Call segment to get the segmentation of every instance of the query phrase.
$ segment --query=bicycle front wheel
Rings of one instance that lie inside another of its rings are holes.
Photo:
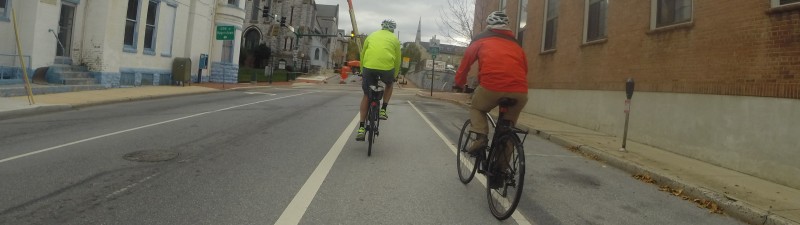
[[[494,188],[490,185],[487,186],[487,197],[491,212],[498,220],[504,220],[511,216],[515,210],[521,197],[524,183],[525,163],[524,149],[518,137],[514,133],[501,136],[488,158],[492,175],[489,179],[495,179],[500,182],[499,187]]]
[[[470,120],[466,120],[461,130],[460,136],[458,141],[457,156],[457,161],[456,165],[460,181],[465,184],[469,183],[474,177],[476,170],[478,164],[477,157],[472,157],[468,154],[467,149],[470,143],[474,141],[476,137],[475,133],[468,131],[471,124]]]

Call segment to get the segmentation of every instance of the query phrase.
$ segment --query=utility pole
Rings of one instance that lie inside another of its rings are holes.
[[[435,35],[431,38],[430,42],[430,46],[428,50],[428,51],[432,56],[432,61],[431,68],[432,66],[431,73],[431,86],[430,95],[433,96],[434,77],[436,64],[435,65],[437,55],[439,54],[439,40],[437,40]]]

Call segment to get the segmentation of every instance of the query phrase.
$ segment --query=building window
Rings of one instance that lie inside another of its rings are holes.
[[[773,7],[777,7],[787,5],[800,3],[800,0],[770,0],[772,1],[772,5]],[[1,16],[1,12],[0,14]]]
[[[527,10],[528,0],[520,0],[519,3],[519,15],[518,24],[517,39],[520,44],[524,43],[523,42],[523,38],[524,32],[526,30],[527,26]]]
[[[251,20],[256,21],[258,21],[259,17],[262,14],[260,13],[259,13],[261,9],[260,8],[260,1],[262,0],[253,0],[252,7],[252,16]]]
[[[11,5],[11,0],[0,0],[0,21],[8,21],[9,15],[11,10],[10,3]]]
[[[234,47],[234,41],[232,40],[224,40],[223,43],[222,57],[222,61],[226,63],[233,63]]]
[[[652,0],[652,13],[653,17],[651,24],[651,28],[656,28],[678,24],[682,23],[691,22],[692,18],[692,0]]]
[[[138,36],[138,22],[139,16],[140,4],[139,0],[128,0],[128,6],[126,15],[126,19],[124,35],[124,51],[129,52],[136,52]]]
[[[315,52],[315,60],[319,60],[320,58],[320,49],[316,49]]]
[[[153,0],[149,0],[148,5],[146,19],[145,29],[144,46],[145,54],[155,55],[156,41],[157,23],[159,7],[159,2]]]
[[[547,51],[555,49],[557,34],[556,36],[559,3],[558,0],[548,0],[544,2],[546,3],[545,8],[546,9],[545,16],[545,22],[543,36],[543,43],[542,52]]]
[[[164,17],[162,21],[165,21],[165,26],[164,30],[167,32],[163,36],[164,49],[161,56],[171,57],[173,41],[174,37],[174,32],[176,18],[176,14],[177,6],[172,6],[170,4],[168,8],[167,6],[163,15]]]
[[[238,7],[239,0],[227,0],[227,4],[230,5],[237,7]]]
[[[589,42],[606,38],[607,9],[608,4],[608,0],[586,0],[586,9],[584,37],[584,42]]]
[[[288,38],[284,38],[284,43],[283,50],[287,50],[288,40]]]

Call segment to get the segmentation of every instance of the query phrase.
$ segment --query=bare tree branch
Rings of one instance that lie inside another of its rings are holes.
[[[440,30],[446,38],[455,43],[462,46],[468,45],[474,34],[473,26],[475,11],[475,0],[447,0],[447,5],[443,8],[440,9],[440,17],[436,20]]]

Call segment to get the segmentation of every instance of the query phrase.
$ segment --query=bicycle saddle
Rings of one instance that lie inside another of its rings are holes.
[[[515,99],[505,97],[498,99],[498,104],[502,107],[510,107],[514,106],[517,102],[517,100]]]

